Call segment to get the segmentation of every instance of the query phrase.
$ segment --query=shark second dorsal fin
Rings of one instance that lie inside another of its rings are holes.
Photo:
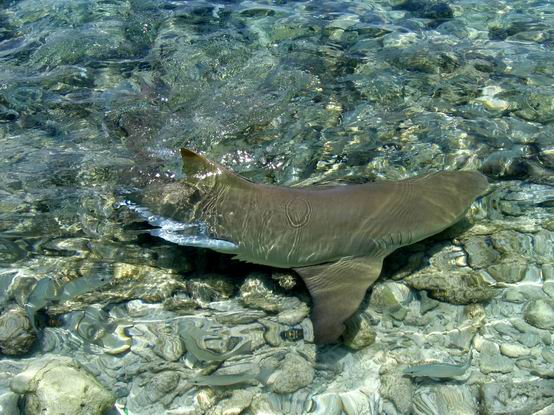
[[[315,340],[319,344],[336,342],[344,330],[344,322],[357,310],[365,295],[367,290],[377,279],[381,271],[383,258],[379,257],[367,256],[368,257],[343,258],[335,262],[307,267],[295,268],[295,270],[302,278],[309,290],[313,301],[311,319],[314,326]]]

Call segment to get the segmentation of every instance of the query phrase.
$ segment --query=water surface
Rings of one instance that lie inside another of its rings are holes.
[[[118,406],[132,413],[218,413],[242,403],[245,413],[454,413],[530,413],[552,407],[552,327],[548,316],[554,315],[554,189],[554,4],[549,1],[398,1],[273,1],[25,0],[0,2],[0,305],[5,313],[18,305],[36,318],[40,336],[24,356],[1,359],[2,373],[15,374],[30,360],[56,355],[72,356],[117,397]],[[127,192],[136,192],[152,181],[169,181],[180,171],[179,147],[191,147],[257,182],[292,185],[397,179],[441,169],[477,169],[488,175],[495,191],[472,207],[467,224],[389,258],[381,279],[349,330],[348,347],[316,348],[310,334],[308,294],[291,273],[237,263],[207,250],[182,248],[146,234],[148,227],[135,211],[119,206]],[[406,366],[424,363],[460,364],[472,349],[475,354],[466,382],[421,382],[401,376]],[[7,392],[9,380],[0,378],[0,387]],[[204,376],[215,374],[213,386]]]

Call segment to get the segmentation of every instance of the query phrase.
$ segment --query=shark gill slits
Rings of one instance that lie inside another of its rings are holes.
[[[294,228],[299,228],[307,224],[309,220],[311,213],[311,207],[307,200],[300,198],[293,198],[287,202],[285,209],[287,218],[290,225]]]

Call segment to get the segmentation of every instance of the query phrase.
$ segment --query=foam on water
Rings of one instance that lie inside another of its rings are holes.
[[[203,248],[207,248],[222,252],[234,252],[239,246],[232,242],[211,237],[208,231],[208,227],[205,222],[187,223],[180,222],[153,213],[147,208],[130,201],[126,200],[120,204],[127,207],[138,214],[156,228],[148,232],[152,235],[161,238],[169,242],[184,246],[189,246]]]

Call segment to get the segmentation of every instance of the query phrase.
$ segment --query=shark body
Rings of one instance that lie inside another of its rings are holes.
[[[305,282],[313,299],[312,320],[317,343],[329,343],[337,341],[344,329],[344,321],[354,313],[363,299],[367,290],[379,276],[384,258],[398,248],[414,243],[439,232],[460,220],[476,197],[484,193],[488,186],[487,178],[475,171],[445,171],[399,181],[336,186],[319,186],[293,188],[253,183],[237,175],[226,168],[188,149],[181,149],[185,179],[162,187],[147,189],[141,203],[149,209],[148,214],[167,221],[170,230],[163,226],[153,232],[159,236],[182,245],[199,246],[234,255],[236,259],[279,268],[293,268]]]

